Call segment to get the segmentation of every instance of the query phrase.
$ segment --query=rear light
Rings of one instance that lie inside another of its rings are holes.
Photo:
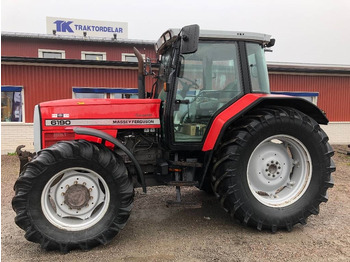
[[[43,136],[43,148],[49,147],[50,146],[60,141],[74,140],[75,138],[75,133],[73,132],[65,132],[63,133],[44,133]]]

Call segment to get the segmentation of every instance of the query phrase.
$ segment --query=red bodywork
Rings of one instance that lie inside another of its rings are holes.
[[[160,128],[160,120],[159,116],[161,99],[70,99],[68,100],[60,100],[42,103],[40,104],[42,133],[42,148],[45,148],[59,141],[64,140],[84,139],[90,141],[101,142],[100,138],[88,136],[78,135],[73,132],[73,127],[87,127],[100,130],[114,137],[117,136],[118,129],[156,129]],[[272,97],[276,98],[287,97],[282,95],[256,94],[247,94],[231,105],[215,117],[213,121],[203,145],[202,151],[208,151],[213,150],[225,124],[231,119],[239,114],[261,98]],[[107,143],[107,146],[114,146]]]
[[[60,100],[40,103],[42,136],[42,148],[45,148],[59,141],[64,140],[85,139],[91,141],[98,142],[102,139],[92,137],[80,136],[76,135],[72,129],[77,126],[82,127],[87,127],[97,129],[116,137],[118,129],[141,129],[160,128],[160,121],[159,117],[160,105],[161,99],[70,99],[66,100]]]
[[[202,151],[206,151],[213,150],[216,142],[218,138],[225,123],[231,118],[238,114],[258,99],[264,96],[268,96],[265,94],[247,94],[234,103],[226,109],[219,114],[214,120],[209,130],[208,134],[206,138],[203,146]]]

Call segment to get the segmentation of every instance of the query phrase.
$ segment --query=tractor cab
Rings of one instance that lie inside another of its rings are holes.
[[[172,149],[186,148],[196,150],[200,150],[212,121],[215,116],[247,93],[270,93],[267,70],[264,55],[264,48],[272,43],[269,35],[250,33],[218,31],[199,30],[198,25],[191,25],[180,30],[172,29],[165,32],[156,43],[156,51],[160,57],[160,66],[157,86],[160,91],[158,95],[163,105],[161,117],[163,141]]]

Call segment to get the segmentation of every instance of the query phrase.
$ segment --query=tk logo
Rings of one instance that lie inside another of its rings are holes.
[[[71,23],[73,23],[73,21],[67,21],[57,20],[53,23],[56,24],[56,31],[59,32],[68,32],[73,33],[73,31],[70,26]]]

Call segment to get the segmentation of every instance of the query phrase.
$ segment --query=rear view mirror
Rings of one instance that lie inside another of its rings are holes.
[[[199,26],[195,24],[193,25],[191,25],[183,27],[180,33],[181,39],[181,53],[184,54],[188,54],[196,52],[198,47],[199,35]]]

